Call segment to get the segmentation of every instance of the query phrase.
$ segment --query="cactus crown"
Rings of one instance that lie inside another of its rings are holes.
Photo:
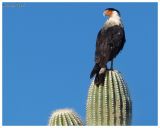
[[[121,73],[116,70],[108,70],[106,73],[104,84],[105,85],[96,86],[93,81],[89,89],[87,103],[87,108],[86,106],[87,111],[86,118],[87,125],[129,125],[131,120],[131,101],[128,93],[127,86],[123,79]]]
[[[81,126],[83,125],[82,122],[76,113],[71,109],[58,109],[60,110],[56,110],[55,113],[54,111],[49,120],[49,126]]]

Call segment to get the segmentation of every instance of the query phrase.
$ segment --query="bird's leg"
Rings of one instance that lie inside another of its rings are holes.
[[[108,70],[108,68],[107,63],[105,67],[106,67],[106,70]]]
[[[111,68],[109,69],[113,70],[113,58],[111,61]]]

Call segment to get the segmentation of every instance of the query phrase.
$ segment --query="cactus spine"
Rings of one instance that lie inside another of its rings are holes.
[[[59,110],[58,110],[54,112],[53,113],[50,118],[49,121],[49,126],[81,126],[83,125],[81,120],[80,119],[74,111],[70,109],[61,109]]]
[[[131,101],[128,92],[127,86],[123,79],[121,73],[116,70],[110,70],[106,72],[106,73],[104,85],[100,85],[98,86],[94,85],[94,82],[92,82],[91,86],[90,86],[88,94],[87,105],[86,110],[87,108],[86,121],[87,125],[129,125],[131,121],[131,108],[132,110]]]

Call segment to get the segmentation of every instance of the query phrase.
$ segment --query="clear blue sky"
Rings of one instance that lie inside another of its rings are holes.
[[[126,34],[126,43],[124,48],[120,55],[116,58],[114,67],[120,71],[121,71],[128,85],[133,104],[133,114],[132,125],[157,125],[157,52],[157,3],[26,3],[21,7],[17,7],[9,6],[14,3],[9,3],[9,5],[3,7],[3,125],[47,125],[49,116],[53,110],[61,108],[72,108],[85,120],[85,108],[88,90],[91,81],[89,77],[90,72],[94,64],[94,60],[95,42],[97,34],[106,19],[102,14],[103,10],[109,7],[117,8],[121,13],[125,28]]]

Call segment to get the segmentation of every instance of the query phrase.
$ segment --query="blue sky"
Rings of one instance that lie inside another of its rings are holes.
[[[90,72],[94,64],[94,60],[95,42],[98,31],[102,26],[106,19],[102,15],[104,9],[111,7],[118,9],[121,13],[126,33],[126,43],[124,48],[114,62],[114,68],[119,70],[123,75],[128,85],[133,104],[133,112],[132,125],[157,125],[157,56],[157,3],[24,3],[22,7],[18,7],[8,6],[15,3],[4,3],[3,12],[3,125],[47,125],[49,117],[52,111],[62,108],[73,108],[81,117],[85,122],[85,108],[88,90],[91,81],[89,77]]]

